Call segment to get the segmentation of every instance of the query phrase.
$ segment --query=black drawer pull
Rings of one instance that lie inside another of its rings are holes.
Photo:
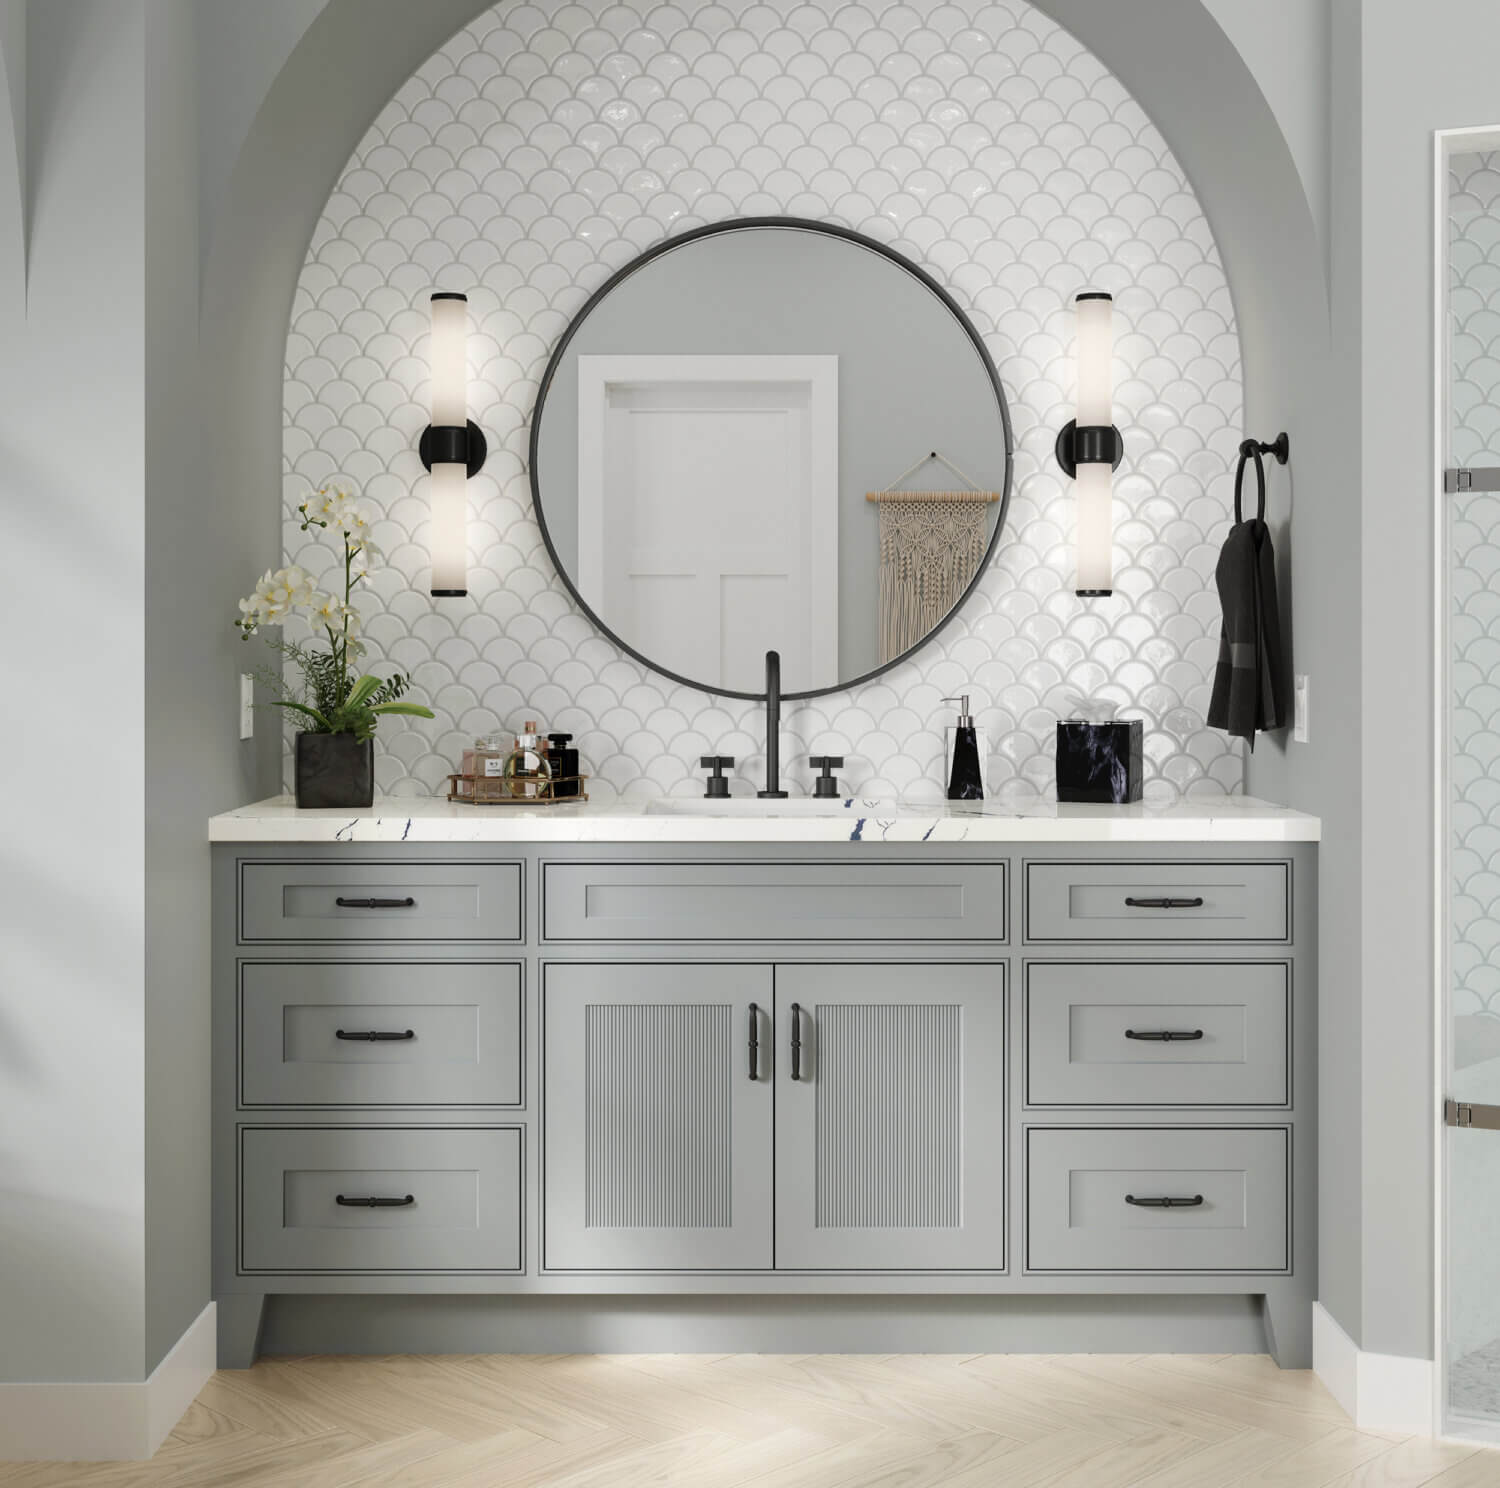
[[[1165,1208],[1186,1208],[1199,1207],[1204,1204],[1204,1196],[1200,1194],[1190,1197],[1137,1197],[1127,1193],[1124,1201],[1129,1205],[1140,1207]]]
[[[1153,909],[1190,909],[1203,907],[1205,902],[1202,897],[1162,897],[1140,898],[1127,896],[1124,901],[1126,907]]]
[[[336,1029],[336,1039],[348,1041],[381,1042],[410,1041],[416,1037],[413,1029],[401,1031],[349,1031],[342,1029]]]
[[[337,907],[375,910],[376,909],[397,909],[414,907],[416,901],[411,896],[399,899],[391,898],[347,898],[340,896],[335,899]]]
[[[749,1078],[752,1082],[758,1080],[759,1032],[759,1006],[753,1001],[749,1005],[749,1022],[748,1055]]]
[[[335,1198],[336,1205],[348,1207],[387,1208],[408,1207],[415,1203],[414,1195],[408,1194],[403,1197],[382,1197],[378,1196],[362,1197],[348,1197],[339,1193]]]
[[[793,1002],[790,1007],[791,1019],[791,1080],[796,1081],[801,1080],[801,1059],[802,1049],[801,1026],[801,1009],[799,1003]]]
[[[1132,1040],[1165,1042],[1196,1041],[1204,1039],[1204,1031],[1200,1029],[1190,1031],[1180,1030],[1140,1031],[1132,1029],[1126,1029],[1124,1037]]]

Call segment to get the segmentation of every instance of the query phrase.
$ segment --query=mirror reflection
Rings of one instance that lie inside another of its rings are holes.
[[[1008,436],[999,381],[966,319],[909,265],[867,242],[808,223],[731,223],[653,251],[615,279],[574,322],[545,379],[533,429],[532,482],[544,531],[562,575],[603,627],[654,667],[712,691],[761,693],[767,649],[780,651],[786,693],[832,690],[866,676],[921,643],[951,612],[990,555],[1005,509]]]

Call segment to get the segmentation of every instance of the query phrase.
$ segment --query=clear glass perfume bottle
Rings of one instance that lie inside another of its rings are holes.
[[[502,769],[512,796],[519,799],[541,799],[550,795],[552,771],[540,742],[535,721],[526,721],[522,733],[517,736],[515,747],[505,759]]]
[[[475,738],[472,747],[463,752],[462,773],[467,776],[481,778],[495,778],[502,775],[507,752],[496,736],[480,736]]]

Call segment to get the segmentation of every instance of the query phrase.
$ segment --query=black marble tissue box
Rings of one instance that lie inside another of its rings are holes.
[[[1057,727],[1056,760],[1057,797],[1060,802],[1077,802],[1123,804],[1141,800],[1143,787],[1143,725],[1141,720],[1097,722],[1059,721]]]

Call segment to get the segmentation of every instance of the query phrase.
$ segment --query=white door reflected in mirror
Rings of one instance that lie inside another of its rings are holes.
[[[659,667],[688,678],[716,677],[729,689],[754,692],[763,682],[766,650],[780,648],[785,672],[802,677],[837,675],[839,606],[838,373],[837,357],[619,355],[579,357],[578,589],[595,613],[609,616]]]

